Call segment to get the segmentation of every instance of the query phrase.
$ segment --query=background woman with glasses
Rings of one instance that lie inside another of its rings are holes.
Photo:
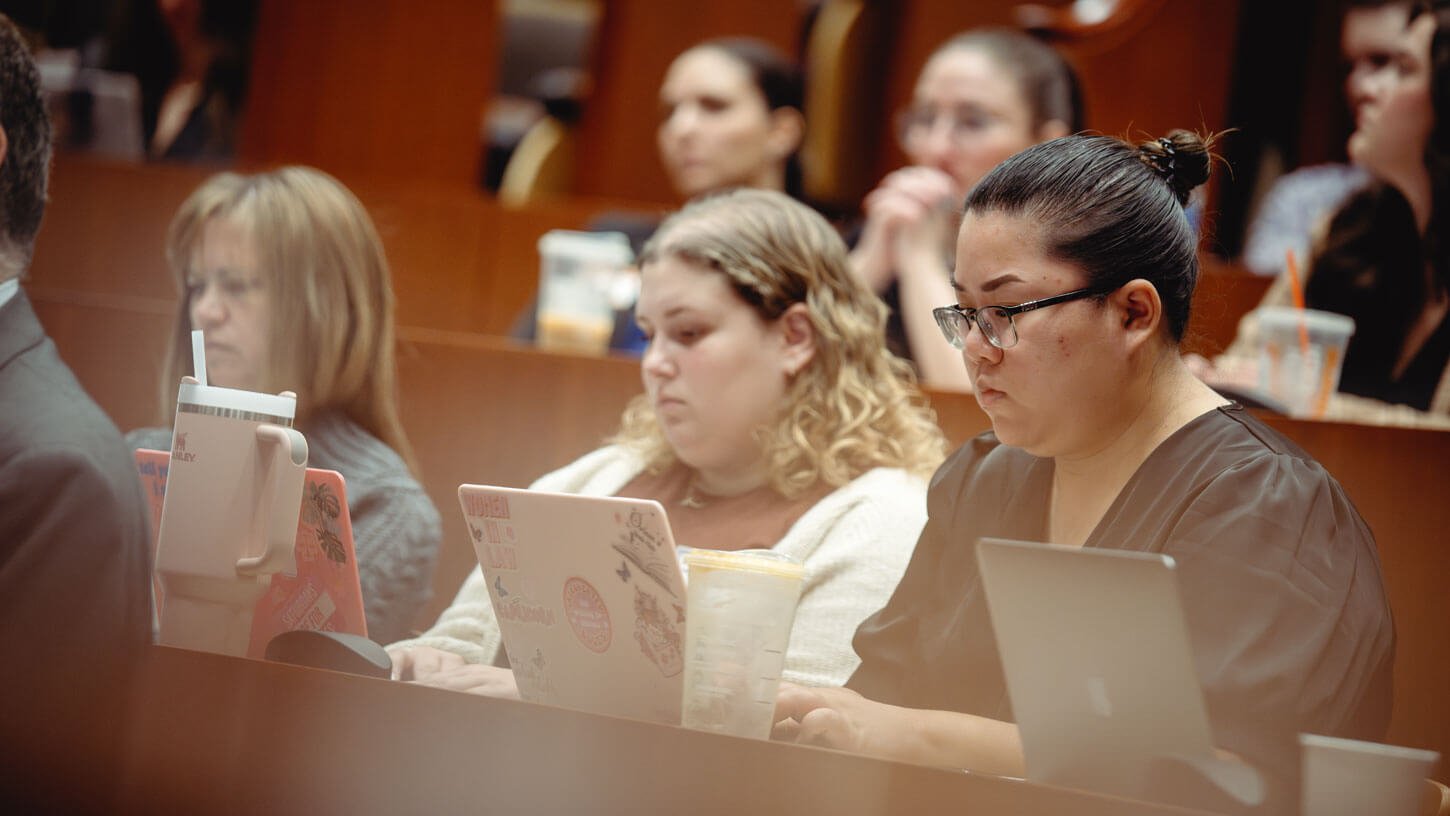
[[[898,138],[912,165],[889,174],[863,202],[865,221],[850,260],[855,272],[886,301],[891,314],[887,329],[889,346],[900,356],[913,360],[925,385],[967,390],[970,386],[952,349],[941,343],[929,318],[931,308],[951,299],[949,268],[957,213],[966,194],[996,164],[1033,144],[1081,129],[1080,92],[1075,74],[1062,57],[1047,46],[1018,31],[989,29],[962,33],[939,48],[926,63],[916,85],[910,107],[898,115]]]
[[[1388,723],[1393,630],[1371,533],[1335,480],[1293,443],[1208,388],[1188,371],[1179,352],[1198,272],[1195,235],[1181,206],[1209,174],[1209,152],[1200,137],[1181,131],[1136,147],[1108,137],[1071,136],[1031,148],[994,169],[969,195],[957,245],[957,304],[938,311],[946,337],[961,345],[965,367],[994,430],[969,442],[939,469],[928,496],[929,519],[903,580],[887,606],[861,626],[853,643],[863,662],[844,689],[786,688],[780,698],[780,736],[899,759],[1022,775],[1021,749],[976,567],[975,544],[983,536],[1170,554],[1176,561],[1189,632],[1215,737],[1219,745],[1266,771],[1279,795],[1292,795],[1299,731],[1377,739]]]
[[[308,439],[309,466],[339,471],[345,478],[369,636],[384,643],[405,635],[428,598],[441,534],[439,515],[412,472],[411,450],[399,420],[394,352],[393,294],[383,246],[364,207],[342,184],[317,169],[290,167],[249,177],[226,172],[209,178],[185,201],[172,221],[167,238],[167,260],[181,296],[161,383],[162,417],[171,422],[179,377],[191,373],[191,330],[205,332],[208,379],[212,385],[268,392],[292,390],[298,395],[296,426]],[[133,431],[126,439],[135,447],[170,450],[170,426]]]

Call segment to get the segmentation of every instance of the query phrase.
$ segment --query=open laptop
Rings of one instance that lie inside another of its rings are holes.
[[[1149,771],[1158,759],[1212,760],[1213,743],[1203,696],[1194,665],[1172,557],[1162,555],[983,538],[976,554],[1025,757],[1028,778],[1037,782],[1142,797],[1150,784]]]
[[[616,497],[594,497],[465,484],[459,487],[459,497],[522,700],[671,724],[680,724],[685,634],[685,587],[673,538],[662,505],[652,500]]]
[[[335,471],[307,468],[295,548],[296,575],[281,573],[272,576],[268,590],[256,604],[247,656],[262,659],[269,641],[279,633],[302,629],[341,632],[366,636],[367,632],[349,511],[342,476]],[[170,457],[169,452],[143,449],[134,452],[138,470],[151,509],[153,522],[152,557],[154,562]],[[158,576],[153,582],[157,611],[165,603]]]

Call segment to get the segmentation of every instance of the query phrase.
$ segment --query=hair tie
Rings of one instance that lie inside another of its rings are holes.
[[[1162,154],[1151,157],[1154,165],[1158,172],[1163,178],[1171,183],[1174,179],[1176,168],[1176,149],[1172,141],[1167,138],[1159,138],[1158,142],[1162,150]]]

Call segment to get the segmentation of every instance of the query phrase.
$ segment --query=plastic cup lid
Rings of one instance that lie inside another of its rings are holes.
[[[1270,306],[1256,310],[1261,328],[1272,330],[1296,329],[1301,323],[1311,333],[1351,336],[1354,332],[1355,324],[1353,319],[1344,315],[1326,311],[1280,306]]]
[[[178,400],[180,404],[204,406],[242,411],[291,419],[295,418],[296,406],[296,396],[256,392],[187,382],[182,382],[179,387]]]
[[[538,249],[542,256],[566,257],[618,266],[627,266],[633,262],[633,253],[626,235],[621,232],[593,232],[562,230],[550,230],[539,239]]]
[[[737,570],[755,572],[789,578],[798,578],[804,575],[804,567],[792,558],[770,550],[754,550],[726,551],[699,549],[691,549],[685,556],[685,561],[691,569],[695,568]]]

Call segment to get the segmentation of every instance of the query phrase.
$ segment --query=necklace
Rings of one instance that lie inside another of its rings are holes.
[[[677,502],[680,506],[692,509],[701,509],[707,506],[708,502],[697,492],[693,476],[686,487],[684,496]]]

